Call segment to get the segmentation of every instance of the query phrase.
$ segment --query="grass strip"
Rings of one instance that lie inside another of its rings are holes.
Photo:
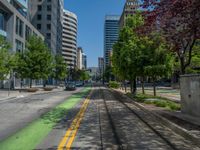
[[[30,124],[26,127],[21,130],[20,131],[1,142],[0,143],[0,149],[3,150],[31,150],[35,148],[41,141],[45,139],[45,138],[48,134],[58,122],[66,116],[67,116],[67,112],[77,104],[79,103],[82,98],[88,94],[90,90],[90,88],[85,88],[80,92],[76,94],[74,94],[70,97],[64,102],[53,109],[49,112]]]
[[[168,109],[168,110],[172,110],[177,111],[181,109],[181,105],[175,102],[170,101],[164,98],[157,96],[153,96],[145,94],[140,94],[134,95],[130,93],[127,93],[126,95],[136,101],[140,103],[151,104],[155,105],[157,107],[162,107]],[[146,100],[148,99],[158,99],[156,100]]]

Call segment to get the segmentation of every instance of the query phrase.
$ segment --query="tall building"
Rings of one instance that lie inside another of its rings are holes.
[[[87,56],[84,52],[82,55],[82,69],[86,70],[87,68]]]
[[[32,34],[36,35],[44,39],[43,35],[27,20],[27,14],[28,8],[27,6],[28,0],[0,0],[0,35],[2,36],[12,45],[12,49],[14,52],[19,51],[23,51],[25,48],[25,44],[28,37]]]
[[[21,52],[25,49],[25,45],[26,41],[30,35],[35,35],[41,37],[41,39],[44,39],[43,35],[28,21],[27,13],[28,11],[28,0],[0,0],[0,36],[3,36],[10,44],[12,46],[11,49],[12,52]],[[20,85],[20,81],[15,79],[14,75],[12,78],[11,85],[12,88]],[[8,82],[3,80],[1,84],[0,82],[0,87],[8,88]]]
[[[28,13],[29,18],[34,26],[42,33],[45,38],[45,41],[50,49],[51,49],[52,54],[61,54],[62,50],[62,31],[63,11],[63,0],[29,0],[28,7],[29,5],[29,15]]]
[[[104,75],[103,74],[104,68],[104,58],[103,57],[99,57],[98,60],[98,71],[100,76]]]
[[[81,70],[82,70],[83,66],[83,62],[82,64],[83,61],[82,59],[83,57],[83,49],[80,47],[78,47],[77,50],[77,68]]]
[[[77,64],[77,16],[73,13],[66,10],[64,10],[63,20],[63,24],[62,41],[62,54],[69,68],[74,68]]]
[[[109,66],[110,64],[110,60],[109,55],[110,57],[110,51],[112,51],[112,48],[114,44],[118,39],[119,31],[119,22],[120,16],[114,15],[108,15],[108,17],[107,15],[105,19],[104,32],[104,62],[105,66]]]
[[[119,25],[120,23],[120,28],[122,28],[126,23],[126,18],[129,16],[133,16],[137,9],[139,5],[138,2],[138,0],[126,0],[126,4],[125,2],[124,8],[122,14],[120,18]]]

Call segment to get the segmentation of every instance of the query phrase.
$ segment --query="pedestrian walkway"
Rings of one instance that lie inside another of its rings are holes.
[[[1,89],[0,92],[0,101],[6,100],[7,99],[20,98],[35,94],[40,94],[50,92],[56,92],[65,90],[61,87],[57,88],[56,88],[51,91],[44,91],[44,90],[40,88],[37,92],[28,92],[24,90],[20,91],[21,90],[11,90],[9,91],[10,90]]]

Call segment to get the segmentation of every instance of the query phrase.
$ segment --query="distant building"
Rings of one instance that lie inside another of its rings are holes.
[[[29,19],[30,19],[32,24],[42,33],[45,38],[45,41],[50,49],[51,49],[52,54],[56,55],[57,54],[61,54],[62,50],[62,31],[63,11],[63,0],[29,0],[28,4],[29,8]]]
[[[87,56],[84,52],[82,55],[82,69],[86,70],[87,68]]]
[[[138,2],[138,0],[126,0],[126,1],[122,14],[120,18],[119,25],[120,23],[120,28],[121,28],[126,24],[126,20],[128,16],[133,16],[135,13],[139,5]]]
[[[62,54],[68,66],[68,68],[74,68],[77,64],[77,16],[73,13],[66,10],[64,10],[63,23],[62,41]]]
[[[103,57],[99,57],[98,60],[98,71],[100,76],[102,76],[104,69],[104,58]]]
[[[116,41],[117,43],[119,32],[119,22],[120,16],[114,15],[109,15],[105,17],[104,32],[104,64],[105,66],[109,66],[110,64],[110,60],[109,56],[111,50],[112,51],[113,46]]]
[[[80,47],[78,47],[77,50],[77,68],[81,70],[82,70],[83,66],[83,62],[82,64],[83,61],[82,59],[83,57],[83,49]]]

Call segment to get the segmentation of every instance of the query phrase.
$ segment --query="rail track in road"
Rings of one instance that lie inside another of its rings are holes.
[[[131,149],[162,149],[183,150],[190,150],[194,149],[196,150],[200,149],[199,147],[189,141],[178,135],[168,128],[159,123],[159,120],[155,120],[155,118],[149,114],[148,114],[132,103],[126,100],[118,93],[105,88],[98,87],[99,91],[99,95],[102,95],[103,103],[105,105],[101,105],[101,107],[105,107],[106,114],[107,114],[110,126],[111,126],[113,138],[116,142],[117,147],[116,149],[124,150]],[[101,135],[101,149],[106,149],[102,141],[103,137]],[[101,127],[102,123],[100,118],[100,132],[104,132]]]

